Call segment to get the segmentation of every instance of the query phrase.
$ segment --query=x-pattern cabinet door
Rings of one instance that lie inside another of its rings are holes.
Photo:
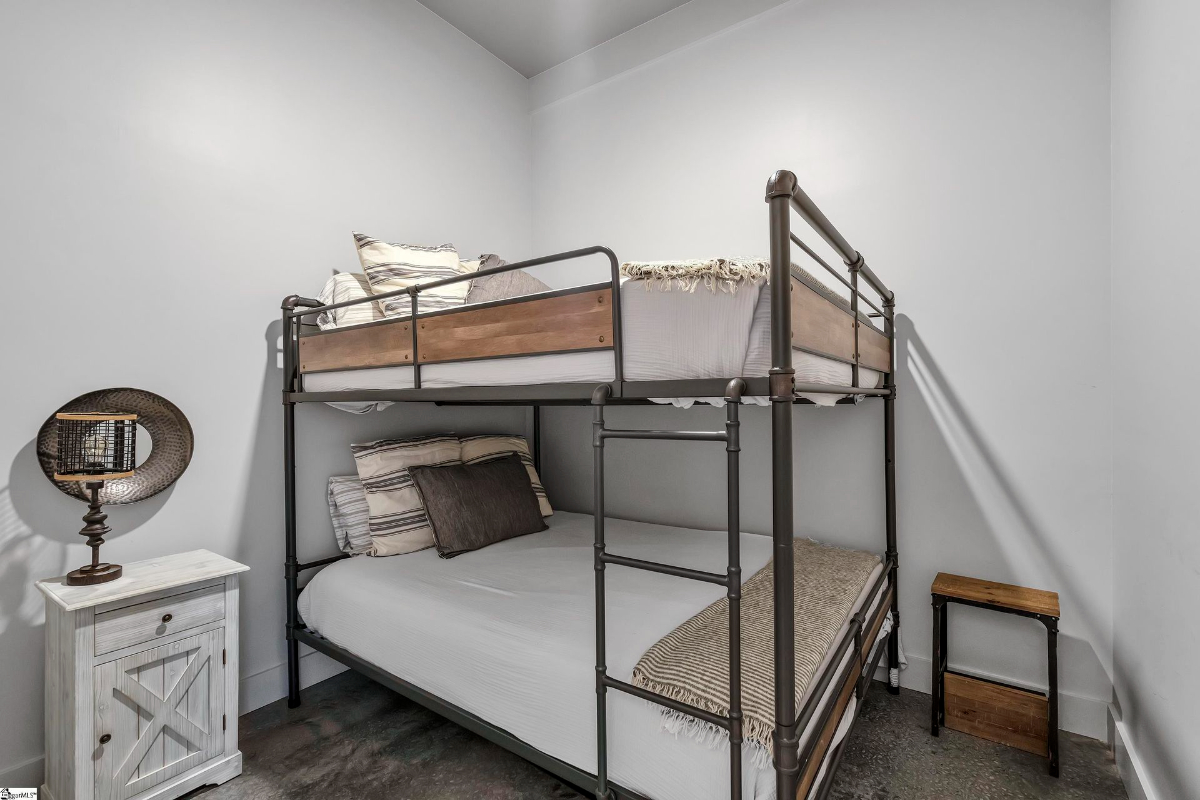
[[[95,668],[96,710],[96,734],[100,739],[95,750],[96,800],[125,800],[221,754],[224,746],[223,724],[224,688],[222,657],[225,629],[220,628],[101,664]]]

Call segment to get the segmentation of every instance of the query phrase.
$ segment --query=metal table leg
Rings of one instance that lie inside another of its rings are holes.
[[[1057,620],[1053,618],[1044,619],[1047,629],[1048,659],[1048,742],[1049,774],[1054,777],[1059,777],[1059,723],[1058,666],[1057,651],[1058,637]]]
[[[944,672],[942,668],[944,661],[943,651],[945,640],[944,624],[946,603],[942,597],[934,596],[932,601],[933,619],[932,641],[933,645],[931,694],[931,724],[930,731],[933,736],[939,736],[939,726],[944,718]]]

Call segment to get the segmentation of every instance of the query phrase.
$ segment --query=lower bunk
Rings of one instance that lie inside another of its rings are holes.
[[[586,790],[593,787],[596,764],[593,517],[559,511],[547,519],[549,530],[498,543],[447,561],[431,550],[390,558],[353,557],[332,563],[316,574],[299,597],[300,640],[428,706]],[[815,667],[798,695],[797,709],[814,708],[800,736],[800,753],[812,752],[801,767],[800,798],[824,796],[835,763],[891,628],[888,566],[878,562],[862,585],[840,587],[844,620],[823,655],[807,653]],[[660,800],[722,800],[729,796],[728,740],[683,724],[658,706],[624,693],[608,693],[608,759],[610,779],[619,796]],[[608,675],[628,682],[657,644],[725,595],[721,587],[639,570],[612,568],[607,579]],[[626,556],[714,572],[725,569],[728,534],[612,519],[605,521],[608,547]],[[775,797],[775,775],[766,746],[746,741],[742,754],[742,797],[763,800]],[[771,537],[741,534],[743,575],[752,575],[770,562]],[[743,626],[751,611],[743,607]]]

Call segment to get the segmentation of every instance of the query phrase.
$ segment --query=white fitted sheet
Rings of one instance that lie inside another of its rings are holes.
[[[506,541],[450,560],[439,559],[433,550],[386,558],[357,557],[332,564],[316,574],[299,598],[300,615],[311,629],[362,658],[506,730],[536,748],[590,772],[595,772],[594,612],[591,516],[558,511],[548,519],[548,531]],[[614,690],[609,693],[609,767],[611,780],[656,800],[728,798],[728,754],[662,731],[660,708]],[[656,641],[722,595],[721,587],[615,566],[606,572],[609,674],[628,681],[638,659]],[[612,519],[605,525],[610,552],[711,571],[723,571],[726,559],[726,534]],[[760,800],[774,797],[774,771],[754,766],[747,748],[743,760],[743,795]],[[743,574],[750,576],[770,560],[770,537],[742,534]],[[831,701],[837,688],[831,686],[821,704]]]
[[[743,285],[737,293],[710,290],[701,287],[692,292],[675,289],[667,291],[647,287],[648,282],[640,280],[626,280],[621,287],[624,378],[629,381],[722,378],[749,376],[744,370],[754,314],[760,293],[760,286]]]

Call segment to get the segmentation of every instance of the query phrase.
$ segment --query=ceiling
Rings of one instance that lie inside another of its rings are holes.
[[[525,77],[529,78],[686,3],[689,0],[418,0],[424,5],[495,55]]]

